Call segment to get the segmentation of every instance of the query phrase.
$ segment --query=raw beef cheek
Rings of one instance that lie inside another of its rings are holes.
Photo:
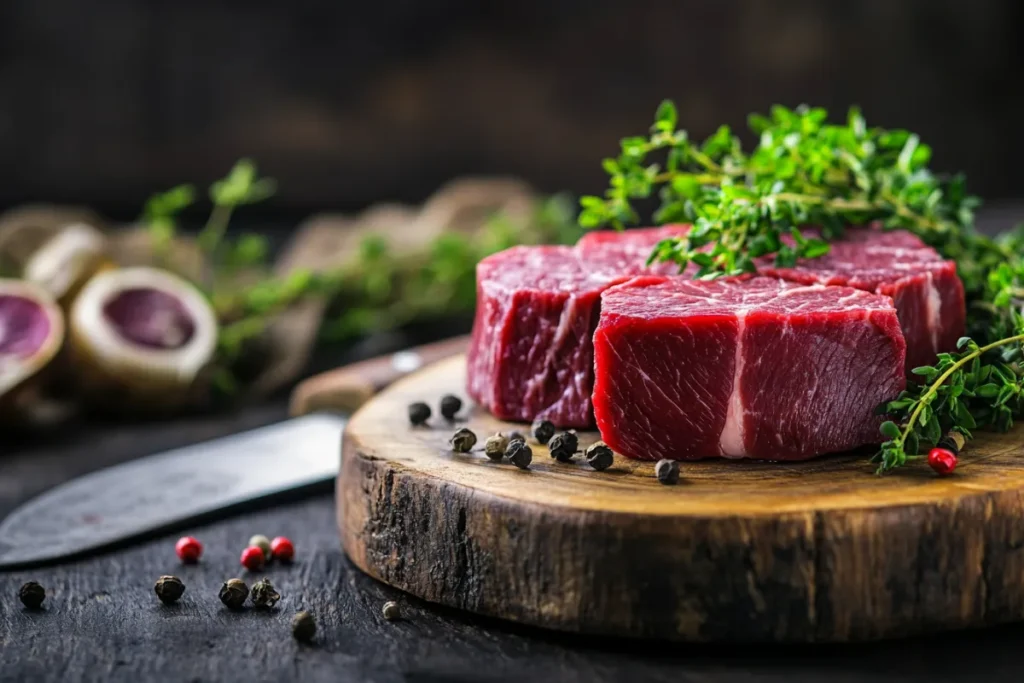
[[[963,286],[957,274],[955,262],[943,260],[935,250],[927,246],[917,236],[905,231],[883,231],[877,228],[850,228],[843,240],[832,243],[830,253],[820,258],[801,261],[793,268],[779,268],[772,265],[770,257],[758,261],[758,273],[799,283],[849,286],[888,296],[893,299],[907,345],[907,370],[934,363],[938,352],[955,350],[956,343],[965,331],[965,300]]]
[[[758,277],[746,282],[690,282],[675,278],[644,277],[607,290],[602,299],[603,310],[595,338],[594,412],[603,439],[615,450],[635,459],[696,459],[721,456],[782,460],[798,460],[881,441],[876,407],[903,389],[905,345],[891,301],[885,297],[843,287],[803,286]]]
[[[467,390],[470,396],[497,417],[508,420],[530,421],[541,416],[563,427],[589,427],[593,425],[591,395],[593,384],[593,332],[597,325],[601,292],[607,287],[626,280],[644,269],[621,260],[621,255],[604,253],[581,260],[573,247],[516,247],[484,259],[477,267],[477,308],[467,363]]]

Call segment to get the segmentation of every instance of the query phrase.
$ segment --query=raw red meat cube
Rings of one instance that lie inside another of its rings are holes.
[[[937,252],[911,233],[904,231],[886,231],[876,228],[849,228],[843,240],[831,243],[830,253],[815,259],[802,260],[792,268],[776,268],[769,258],[762,259],[757,266],[761,274],[806,284],[844,285],[888,296],[893,298],[907,346],[907,370],[935,363],[936,353],[955,350],[956,343],[965,331],[965,302],[963,285],[957,275],[955,262],[942,259]]]
[[[596,421],[603,439],[615,450],[635,459],[696,459],[714,457],[798,460],[881,441],[876,407],[904,388],[905,343],[891,298],[848,287],[807,286],[761,277],[744,280],[691,281],[684,278],[641,277],[607,290],[602,297],[600,322],[594,338],[596,374],[593,398]]]
[[[515,247],[483,259],[477,266],[477,307],[467,366],[467,391],[474,400],[501,419],[527,421],[543,417],[562,427],[589,427],[593,425],[591,395],[593,384],[593,353],[592,336],[598,320],[600,295],[606,288],[645,271],[641,260],[620,251],[599,249],[583,258],[574,247]]]

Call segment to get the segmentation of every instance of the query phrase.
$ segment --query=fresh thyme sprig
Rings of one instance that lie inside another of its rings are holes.
[[[243,235],[233,242],[226,240],[225,236],[232,214],[239,206],[263,201],[272,196],[276,188],[276,182],[272,179],[259,176],[255,164],[247,159],[240,159],[232,168],[226,177],[213,183],[208,190],[212,206],[209,216],[196,241],[208,260],[209,271],[204,282],[199,283],[212,297],[218,277],[244,267],[263,264],[267,254],[266,240],[261,236],[250,234]],[[152,236],[157,259],[164,260],[171,243],[177,234],[180,214],[195,204],[197,192],[192,184],[182,184],[164,192],[154,194],[147,200],[140,220]]]
[[[674,261],[683,268],[692,262],[699,265],[698,276],[733,275],[753,271],[755,258],[774,254],[776,265],[791,265],[798,258],[812,258],[828,252],[827,241],[841,236],[845,227],[879,221],[888,227],[909,228],[935,246],[957,240],[972,221],[977,199],[967,195],[962,178],[940,179],[927,169],[932,150],[909,131],[869,128],[859,110],[851,108],[845,124],[829,124],[825,109],[773,107],[770,117],[751,115],[749,124],[760,140],[752,153],[745,153],[738,137],[725,125],[701,144],[691,141],[687,132],[678,128],[676,107],[668,100],[659,107],[649,135],[622,139],[619,157],[603,161],[611,183],[604,197],[588,196],[581,198],[580,224],[585,227],[609,225],[619,228],[640,218],[633,204],[657,194],[661,202],[653,217],[656,224],[683,222],[694,225],[688,234],[666,240],[656,247],[651,260]],[[797,228],[810,224],[821,227],[823,240],[801,238]],[[793,235],[795,244],[785,244],[782,236]]]
[[[1024,360],[1024,318],[1021,313],[1024,300],[1024,230],[1023,226],[998,240],[975,240],[973,251],[964,254],[957,267],[963,278],[964,264],[974,269],[980,281],[973,290],[968,286],[968,330],[980,343],[967,336],[958,341],[959,353],[940,354],[935,365],[913,369],[914,373],[923,378],[924,384],[912,384],[899,397],[881,407],[892,419],[882,425],[882,433],[887,439],[875,457],[879,473],[887,472],[919,457],[922,443],[936,444],[941,435],[952,429],[971,439],[976,428],[1007,431],[1024,410]]]
[[[272,197],[276,190],[276,182],[272,179],[259,176],[255,164],[247,159],[242,159],[234,165],[227,177],[212,184],[209,190],[209,196],[214,208],[198,237],[199,246],[210,254],[216,254],[221,245],[233,212],[238,206],[260,202]]]
[[[163,260],[171,243],[177,232],[179,214],[193,204],[195,197],[195,188],[188,184],[183,184],[166,191],[151,195],[145,204],[140,222],[146,226],[153,240],[153,244],[159,258]]]
[[[977,427],[1007,431],[1024,408],[1024,378],[1020,369],[1021,345],[1024,340],[1024,323],[1018,314],[1018,334],[981,346],[968,337],[959,340],[960,353],[941,353],[935,365],[916,368],[912,371],[925,378],[925,384],[912,384],[894,400],[883,405],[883,411],[899,422],[891,420],[882,423],[881,432],[888,439],[880,448],[873,461],[878,463],[878,473],[885,473],[918,458],[922,443],[936,445],[947,431],[956,430],[969,440]]]

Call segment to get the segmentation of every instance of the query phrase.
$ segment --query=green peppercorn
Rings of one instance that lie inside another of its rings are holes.
[[[385,603],[382,609],[382,613],[385,619],[389,621],[394,621],[399,619],[401,615],[399,606],[396,602],[390,601]]]
[[[555,427],[553,423],[547,420],[538,419],[532,424],[531,431],[538,443],[546,445],[555,433]]]
[[[585,452],[585,457],[588,464],[595,470],[602,471],[606,469],[612,465],[614,459],[612,450],[602,441],[597,441],[588,447]]]
[[[36,610],[40,608],[45,599],[45,590],[38,582],[30,581],[21,586],[18,593],[18,597],[25,607],[31,610]]]
[[[442,416],[449,421],[453,421],[458,413],[462,408],[463,403],[459,397],[450,394],[442,397],[440,404],[440,411]]]
[[[477,442],[477,438],[474,432],[466,428],[461,428],[451,437],[450,442],[453,451],[464,453],[469,452]]]
[[[500,461],[504,458],[505,452],[509,443],[509,438],[500,433],[498,433],[487,438],[485,442],[485,453],[491,460]]]
[[[533,454],[531,448],[523,441],[515,440],[517,441],[511,441],[507,447],[505,454],[512,464],[521,469],[528,469],[532,461]]]
[[[562,432],[553,436],[548,443],[549,447],[550,455],[561,462],[570,462],[574,456],[578,449],[578,438],[576,434],[571,432]]]
[[[526,437],[521,432],[517,431],[511,431],[508,436],[510,442],[515,441],[521,441],[526,442]]]
[[[679,479],[679,465],[678,461],[663,459],[658,461],[655,467],[655,472],[658,479],[662,484],[671,485],[678,483]]]
[[[178,601],[185,591],[185,586],[179,578],[174,576],[165,575],[160,577],[154,586],[154,590],[159,599],[165,604],[169,605]]]
[[[249,589],[245,582],[237,578],[232,578],[223,584],[219,593],[219,598],[228,608],[237,610],[242,608],[249,595]]]
[[[260,534],[252,536],[249,540],[247,547],[258,547],[263,553],[265,561],[269,561],[272,556],[272,551],[270,539],[264,535]]]
[[[426,424],[431,415],[431,409],[425,402],[417,402],[409,405],[408,410],[408,415],[410,422],[413,426],[421,426]]]
[[[301,642],[308,642],[312,640],[316,632],[316,625],[315,620],[311,613],[307,611],[300,611],[292,618],[292,632],[294,637]]]
[[[253,585],[251,592],[251,600],[254,607],[261,608],[272,608],[281,599],[281,595],[277,593],[270,581],[266,579],[262,579]]]

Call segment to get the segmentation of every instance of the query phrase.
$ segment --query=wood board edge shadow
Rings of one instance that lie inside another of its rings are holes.
[[[965,487],[961,495],[902,504],[779,512],[775,514],[648,514],[575,507],[560,500],[547,504],[495,493],[456,479],[426,473],[413,465],[416,457],[439,457],[436,452],[424,452],[422,439],[407,438],[404,430],[370,424],[384,414],[403,414],[408,396],[432,397],[461,389],[461,376],[431,366],[386,390],[353,416],[346,429],[337,489],[338,521],[344,550],[355,565],[370,576],[427,601],[524,624],[577,633],[690,641],[846,642],[883,639],[1016,621],[1024,618],[1024,529],[1018,522],[1024,509],[1024,486],[990,489]],[[494,419],[474,412],[467,426],[491,429]],[[864,487],[877,480],[865,476]]]

